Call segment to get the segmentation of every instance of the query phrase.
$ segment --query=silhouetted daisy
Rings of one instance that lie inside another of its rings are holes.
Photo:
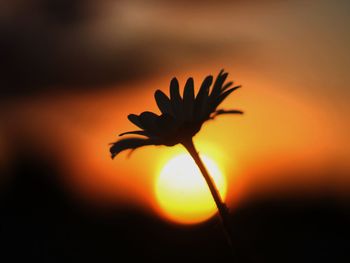
[[[242,114],[243,112],[239,110],[230,110],[218,109],[218,106],[234,91],[241,86],[232,86],[233,82],[225,83],[228,73],[221,70],[213,84],[213,76],[207,76],[202,83],[197,96],[194,93],[194,82],[192,77],[187,80],[184,89],[182,98],[179,91],[179,84],[176,78],[172,79],[170,85],[170,98],[158,89],[155,93],[155,98],[162,115],[147,111],[139,115],[131,114],[127,117],[131,122],[140,128],[140,130],[126,132],[119,135],[121,136],[131,134],[145,137],[134,137],[122,139],[112,144],[110,151],[113,158],[122,151],[129,149],[133,150],[140,147],[148,145],[161,145],[172,146],[178,144],[182,144],[193,158],[201,172],[208,186],[219,212],[228,241],[233,251],[232,236],[229,219],[229,212],[218,191],[212,179],[202,161],[194,145],[192,138],[201,128],[204,122],[223,114]]]
[[[135,135],[140,135],[144,137],[134,137],[121,139],[111,145],[110,151],[113,158],[122,151],[129,149],[133,150],[140,147],[148,145],[161,145],[172,146],[180,143],[184,144],[191,140],[194,135],[200,130],[204,122],[223,114],[242,114],[243,112],[239,110],[230,110],[218,109],[218,107],[231,93],[241,86],[232,86],[234,82],[229,82],[225,83],[228,73],[221,70],[213,84],[213,76],[209,75],[203,81],[197,95],[194,94],[194,83],[193,78],[188,78],[184,88],[183,97],[181,97],[179,90],[179,84],[176,78],[172,79],[170,85],[170,98],[160,90],[156,91],[154,97],[161,112],[161,116],[149,111],[142,112],[140,115],[131,114],[127,118],[141,130],[131,131],[120,134],[120,136],[132,134]]]

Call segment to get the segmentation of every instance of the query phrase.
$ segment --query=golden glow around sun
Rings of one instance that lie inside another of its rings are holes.
[[[215,214],[217,210],[215,204],[205,180],[190,155],[186,154],[182,154],[175,157],[166,163],[166,164],[161,171],[156,181],[156,195],[158,203],[164,214],[167,218],[178,223],[189,224],[198,223],[206,220]],[[201,157],[203,161],[214,181],[219,191],[222,198],[224,199],[226,194],[226,183],[225,178],[214,161],[203,155]]]

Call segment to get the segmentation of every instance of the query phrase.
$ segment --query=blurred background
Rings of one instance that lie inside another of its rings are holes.
[[[338,262],[349,259],[350,179],[349,69],[350,65],[349,46],[350,2],[345,0],[293,0],[230,1],[196,0],[189,1],[35,0],[1,0],[0,5],[0,182],[1,205],[0,222],[0,256],[3,262],[21,262],[25,259],[40,262],[56,262],[91,259],[97,262],[121,261],[124,255],[132,260],[148,260],[152,262],[196,262],[206,259],[218,261],[229,258],[226,242],[216,217],[200,224],[182,226],[165,219],[155,197],[154,183],[161,168],[168,159],[182,151],[181,147],[149,147],[138,150],[129,158],[124,153],[112,161],[109,154],[109,143],[116,141],[119,133],[134,129],[126,117],[129,113],[140,113],[146,110],[157,111],[153,96],[155,89],[168,90],[170,79],[176,75],[182,87],[188,77],[195,77],[196,88],[206,75],[217,73],[223,68],[230,73],[229,79],[243,86],[224,103],[224,108],[238,108],[244,110],[245,116],[223,117],[206,124],[195,138],[199,151],[213,157],[223,170],[228,182],[226,203],[230,206],[235,236],[236,262]]]

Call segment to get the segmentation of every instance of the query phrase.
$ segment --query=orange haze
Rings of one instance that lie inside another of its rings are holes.
[[[257,191],[276,191],[293,186],[321,189],[326,185],[334,192],[344,193],[350,185],[348,178],[320,172],[334,165],[346,170],[345,150],[341,150],[345,135],[333,125],[336,117],[332,109],[298,91],[291,89],[279,89],[279,83],[274,83],[259,75],[243,70],[226,68],[231,73],[230,77],[244,86],[225,102],[224,107],[244,109],[244,116],[224,116],[206,124],[194,139],[201,153],[211,156],[223,168],[228,180],[228,201],[236,203]],[[72,193],[89,200],[118,202],[122,204],[132,203],[144,207],[155,207],[154,181],[162,165],[174,155],[183,151],[180,145],[172,148],[151,146],[135,151],[129,159],[125,153],[118,156],[112,161],[109,155],[109,143],[118,139],[118,133],[134,129],[125,116],[130,113],[139,113],[145,110],[156,110],[153,94],[155,89],[160,88],[168,92],[168,84],[172,75],[166,75],[161,78],[139,83],[134,83],[117,90],[113,88],[79,94],[68,93],[53,96],[48,94],[6,105],[11,117],[8,121],[8,126],[19,133],[54,148],[62,162],[66,181]],[[204,69],[199,72],[191,72],[197,84],[209,73],[215,72],[219,69]],[[293,169],[307,169],[314,172],[306,175],[293,173]],[[178,72],[179,79],[182,84],[189,75]]]

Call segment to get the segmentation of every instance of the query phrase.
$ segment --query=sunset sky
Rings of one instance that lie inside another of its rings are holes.
[[[59,165],[60,179],[68,193],[88,203],[114,203],[122,205],[134,205],[143,209],[159,212],[155,194],[155,181],[165,163],[184,150],[179,146],[171,148],[149,146],[136,151],[128,158],[125,152],[112,161],[108,151],[109,143],[116,141],[119,133],[135,129],[127,119],[127,114],[149,110],[158,112],[153,96],[155,90],[160,89],[168,93],[170,79],[176,75],[182,87],[188,77],[194,77],[197,90],[204,77],[210,74],[216,75],[222,68],[229,72],[229,79],[243,86],[223,103],[224,108],[240,108],[246,113],[242,116],[224,116],[206,124],[194,139],[200,152],[211,157],[220,166],[228,181],[227,203],[233,207],[258,193],[277,193],[285,191],[308,192],[328,192],[340,198],[348,195],[350,186],[349,95],[349,56],[350,36],[348,32],[350,4],[346,0],[273,1],[74,1],[74,8],[67,4],[48,6],[37,0],[23,2],[17,1],[2,1],[0,11],[0,34],[5,58],[0,63],[1,72],[0,133],[0,168],[4,171],[10,170],[19,150],[52,158]],[[2,180],[5,187],[12,180]]]
[[[0,262],[123,262],[186,263],[203,262],[268,263],[350,262],[349,246],[350,198],[350,88],[350,33],[350,0],[176,0],[0,0]],[[119,134],[137,129],[127,118],[128,114],[150,111],[160,114],[153,94],[158,88],[168,94],[171,78],[178,77],[181,92],[187,79],[193,76],[196,92],[207,75],[217,76],[222,68],[229,73],[228,80],[243,87],[234,91],[220,106],[224,109],[240,109],[245,114],[223,115],[205,122],[193,139],[200,156],[217,186],[217,192],[224,200],[219,213],[202,175],[183,146],[149,146],[138,149],[130,154],[123,151],[112,160],[110,152],[111,143],[120,139]]]

